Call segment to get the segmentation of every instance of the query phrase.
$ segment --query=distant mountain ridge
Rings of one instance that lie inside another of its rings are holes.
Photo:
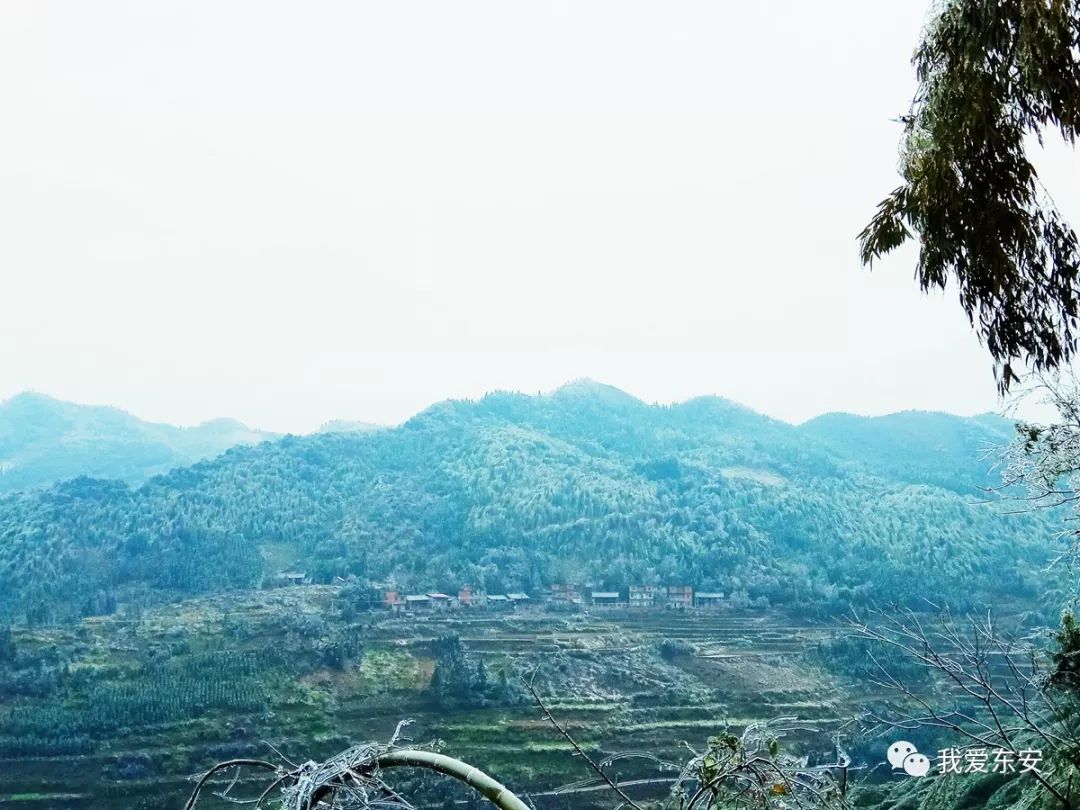
[[[232,447],[279,439],[282,435],[253,429],[232,418],[217,418],[189,428],[144,421],[118,408],[76,404],[28,391],[0,403],[0,493],[45,486],[79,476],[119,480],[135,485],[166,471],[219,455]],[[1014,433],[1012,421],[991,413],[966,418],[941,412],[906,411],[873,418],[840,412],[823,414],[794,427],[730,400],[706,394],[667,407],[696,420],[714,420],[730,430],[785,432],[790,429],[826,443],[834,454],[855,464],[888,470],[889,476],[966,491],[994,486],[998,481],[989,464],[979,465],[980,456],[1007,443]],[[567,383],[540,397],[587,410],[603,409],[630,412],[651,406],[616,387],[584,378]],[[384,425],[337,418],[323,423],[316,433],[365,433],[389,429]],[[467,404],[446,400],[416,415],[415,419]],[[489,397],[524,396],[509,392],[493,392]],[[923,466],[912,467],[912,458]]]
[[[0,493],[43,486],[79,476],[121,480],[128,483],[140,483],[155,475],[217,455],[236,445],[249,445],[276,438],[276,434],[254,430],[233,419],[216,419],[188,428],[144,421],[117,408],[74,404],[37,393],[22,393],[0,403]]]
[[[828,444],[835,452],[897,479],[931,484],[958,491],[992,488],[1000,485],[1000,473],[996,468],[997,452],[1015,437],[1015,422],[991,412],[967,418],[941,412],[905,411],[883,416],[867,417],[844,413],[828,413],[800,424],[799,430]]]
[[[871,419],[835,413],[796,427],[715,396],[672,405],[649,405],[609,386],[579,381],[539,397],[498,391],[475,401],[441,401],[396,428],[355,432],[333,430],[231,448],[216,457],[151,478],[138,488],[83,477],[44,490],[0,496],[0,594],[0,613],[41,617],[91,612],[106,601],[160,601],[201,593],[259,587],[287,566],[322,584],[353,578],[371,588],[390,582],[403,589],[451,591],[464,584],[496,592],[541,590],[553,582],[591,583],[613,591],[632,583],[681,584],[819,613],[934,595],[959,607],[1040,599],[1059,586],[1046,564],[1057,552],[1059,518],[1048,513],[1009,515],[982,491],[995,483],[987,448],[1012,438],[1007,420],[909,412]]]
[[[109,478],[136,485],[164,472],[219,455],[231,447],[276,440],[282,435],[249,428],[236,419],[218,418],[188,429],[140,419],[116,407],[72,404],[44,394],[27,392],[0,403],[0,492],[46,486],[78,476]],[[909,410],[877,418],[843,413],[828,413],[792,427],[722,397],[705,395],[666,407],[688,418],[723,423],[727,430],[798,432],[825,443],[836,457],[881,470],[905,481],[929,483],[963,491],[994,486],[998,481],[989,464],[978,464],[982,455],[1012,440],[1012,421],[991,413],[968,418],[932,411]],[[628,412],[650,407],[632,395],[607,384],[585,378],[572,381],[540,397],[587,410],[599,408]],[[366,433],[388,429],[372,422],[335,419],[323,423],[317,433]],[[447,401],[420,412],[414,419],[423,419],[441,410],[470,404]],[[497,391],[488,397],[524,395]],[[924,465],[913,468],[913,459]]]

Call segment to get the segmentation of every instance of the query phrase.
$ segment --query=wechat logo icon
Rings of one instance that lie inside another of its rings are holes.
[[[887,753],[887,760],[894,770],[903,770],[908,776],[917,777],[926,776],[929,772],[931,764],[929,759],[924,755],[918,752],[914,744],[906,741],[897,741],[890,746]]]

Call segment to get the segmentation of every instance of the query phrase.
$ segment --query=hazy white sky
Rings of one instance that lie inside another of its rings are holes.
[[[989,363],[952,294],[923,299],[913,281],[914,253],[897,254],[870,274],[858,265],[855,237],[878,201],[896,184],[897,123],[914,87],[909,61],[929,0],[561,2],[143,2],[7,0],[0,23],[0,399],[29,388],[78,401],[118,405],[144,418],[187,424],[226,414],[267,429],[305,431],[332,417],[396,423],[434,401],[502,388],[536,392],[585,375],[610,383],[652,402],[715,392],[793,422],[829,410],[881,413],[911,407],[971,413],[998,408]],[[1080,222],[1079,156],[1059,148],[1039,162],[1059,205]]]

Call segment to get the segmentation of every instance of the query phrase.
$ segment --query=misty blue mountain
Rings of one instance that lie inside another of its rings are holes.
[[[235,445],[254,444],[275,436],[269,433],[253,430],[233,419],[217,419],[189,428],[145,422],[117,408],[77,405],[34,393],[23,393],[0,403],[0,493],[26,488],[43,486],[79,475],[120,480],[134,484],[143,482],[154,475],[216,455]]]
[[[332,431],[231,448],[218,457],[169,471],[138,485],[87,476],[0,498],[0,589],[5,613],[41,618],[92,613],[103,604],[172,600],[197,594],[259,587],[287,567],[303,571],[313,583],[352,580],[374,589],[382,585],[453,592],[462,584],[494,591],[538,591],[555,582],[590,583],[612,591],[634,583],[681,584],[727,593],[743,604],[790,606],[809,614],[842,611],[848,606],[936,597],[961,607],[1051,595],[1055,584],[1044,568],[1057,549],[1056,523],[1044,514],[1010,515],[981,489],[995,483],[986,453],[1012,436],[1007,419],[909,412],[875,419],[833,414],[794,427],[720,398],[705,397],[670,406],[648,405],[612,387],[581,380],[542,397],[498,392],[476,401],[443,401],[392,430]],[[118,479],[138,480],[154,458],[171,467],[182,453],[208,452],[211,443],[166,444],[186,432],[145,427],[125,415],[21,398],[13,408],[40,412],[29,437],[5,435],[4,447],[53,447],[54,470],[77,471],[88,455],[70,436],[92,435],[101,447],[130,448],[133,460]],[[56,430],[63,413],[75,427]]]

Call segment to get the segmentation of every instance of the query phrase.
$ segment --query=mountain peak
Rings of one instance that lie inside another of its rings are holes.
[[[111,406],[76,404],[28,390],[0,403],[0,493],[37,487],[80,476],[114,479],[136,484],[172,468],[215,456],[236,445],[256,444],[274,436],[251,429],[233,419],[218,419],[188,428],[143,421],[125,411]]]
[[[56,399],[46,394],[32,390],[26,390],[13,395],[4,400],[0,401],[0,404],[6,404],[14,402],[31,401],[57,401]]]
[[[35,391],[27,390],[16,394],[4,400],[0,400],[0,408],[6,409],[13,408],[43,407],[54,408],[70,404],[49,395]]]
[[[584,377],[567,382],[550,392],[549,396],[556,397],[579,397],[583,396],[603,399],[607,401],[614,401],[640,404],[641,400],[614,386],[599,382],[591,378]]]
[[[704,411],[709,410],[718,410],[733,411],[756,416],[764,419],[768,418],[747,406],[732,400],[712,394],[693,397],[676,404],[675,407],[683,409]]]
[[[94,418],[112,421],[116,420],[137,422],[141,421],[123,409],[109,405],[95,405],[75,403],[36,391],[27,390],[0,402],[0,412],[13,419],[40,418]]]

